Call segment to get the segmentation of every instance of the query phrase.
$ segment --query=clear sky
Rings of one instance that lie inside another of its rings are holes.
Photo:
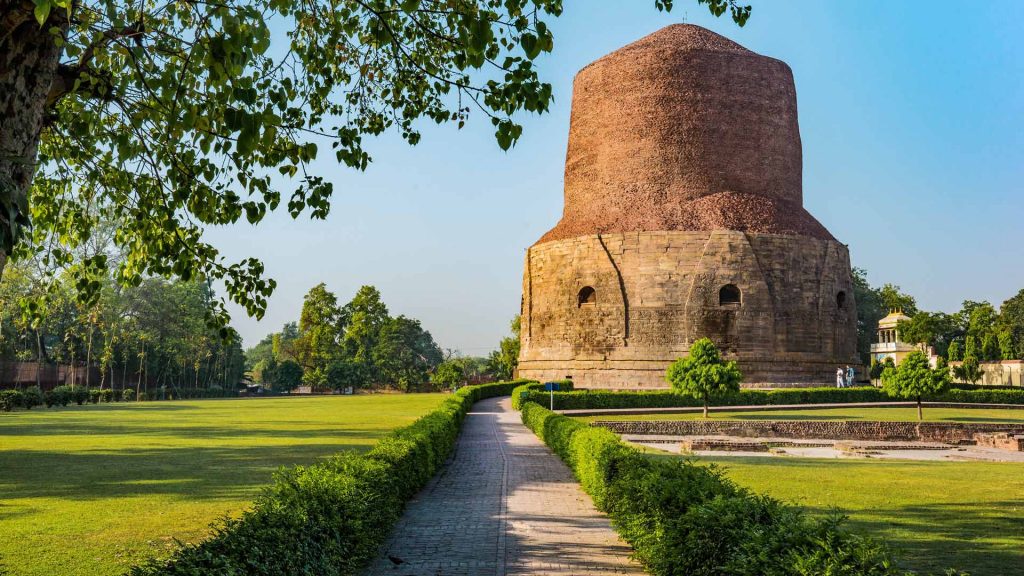
[[[241,225],[208,231],[208,236],[230,259],[259,256],[279,286],[261,323],[233,307],[234,323],[249,346],[285,322],[297,320],[304,292],[322,280],[345,303],[363,283],[378,286],[392,313],[419,318],[442,347],[480,356],[493,349],[519,308],[524,250],[555,224],[561,215],[563,172],[573,74],[584,65],[669,23],[685,22],[706,26],[757,52],[784,60],[792,67],[796,82],[804,157],[804,205],[850,250],[853,265],[867,269],[872,284],[895,283],[915,296],[923,309],[956,311],[963,299],[989,300],[998,305],[1024,285],[1024,2],[848,0],[843,1],[749,0],[755,10],[743,29],[726,17],[715,19],[693,0],[679,0],[672,14],[658,13],[652,0],[566,0],[564,14],[553,23],[555,50],[538,64],[545,79],[553,84],[556,100],[549,114],[521,117],[525,134],[515,149],[503,153],[494,141],[489,122],[477,114],[465,128],[423,126],[424,138],[415,148],[390,135],[367,143],[375,161],[365,173],[355,173],[325,159],[315,169],[336,184],[332,211],[327,221],[293,220],[283,211],[256,227]]]

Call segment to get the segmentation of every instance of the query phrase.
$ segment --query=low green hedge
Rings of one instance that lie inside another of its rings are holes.
[[[461,423],[472,405],[480,399],[510,394],[522,381],[464,387],[444,400],[440,406],[408,426],[394,430],[364,455],[346,451],[324,462],[280,471],[272,484],[240,518],[224,520],[207,541],[182,547],[170,559],[153,561],[130,569],[131,576],[266,575],[352,575],[373,558],[402,512],[405,503],[421,489],[445,461],[454,446]]]
[[[972,390],[956,389],[950,389],[939,395],[925,400],[932,401],[967,403],[1017,404],[1024,404],[1024,390],[1020,389],[976,389]]]
[[[838,514],[818,520],[807,516],[800,509],[738,487],[715,468],[697,465],[678,458],[654,459],[621,442],[615,434],[550,411],[532,401],[522,407],[522,421],[570,466],[584,490],[591,496],[597,508],[608,513],[617,531],[634,548],[636,557],[650,573],[658,576],[791,575],[884,576],[908,574],[893,567],[887,550],[880,543],[845,530]]]
[[[513,390],[511,396],[511,402],[513,409],[520,410],[523,402],[527,399],[534,398],[530,393],[537,392],[544,395],[545,398],[549,397],[550,392],[545,392],[544,389],[545,384],[531,380],[521,380],[522,384]],[[559,386],[559,391],[571,391],[574,389],[572,380],[561,380],[556,382]]]
[[[775,405],[834,403],[850,403],[900,401],[905,399],[891,397],[879,388],[869,387],[847,388],[824,388],[761,390],[742,390],[737,394],[714,401],[715,406]],[[701,405],[701,401],[669,390],[637,391],[626,391],[579,390],[567,392],[555,392],[554,397],[554,406],[556,410],[589,409],[696,407]],[[951,389],[939,395],[925,399],[931,401],[971,403],[1024,404],[1024,390],[993,390],[987,389],[973,390]],[[549,393],[528,389],[525,398],[514,397],[513,402],[520,406],[525,402],[535,402],[545,406],[549,405]]]

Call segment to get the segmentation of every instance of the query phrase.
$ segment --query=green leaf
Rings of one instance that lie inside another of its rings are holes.
[[[35,0],[34,16],[41,27],[42,27],[48,18],[51,11],[52,5],[50,0]]]

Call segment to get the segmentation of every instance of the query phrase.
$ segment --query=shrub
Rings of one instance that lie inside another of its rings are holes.
[[[33,407],[38,406],[43,404],[44,400],[42,390],[37,386],[32,386],[25,389],[22,398],[22,406],[29,410]]]
[[[365,454],[345,452],[319,464],[294,467],[277,473],[273,484],[258,497],[252,508],[237,519],[228,519],[214,527],[214,535],[202,543],[182,547],[169,560],[154,560],[130,570],[132,576],[236,575],[265,576],[285,574],[317,574],[352,575],[374,557],[402,512],[405,502],[417,493],[443,464],[453,448],[461,424],[471,405],[479,399],[510,394],[520,381],[465,387],[445,399],[440,406],[407,427],[396,429]]]
[[[666,459],[649,458],[619,440],[615,434],[554,413],[531,401],[522,407],[522,421],[568,464],[598,508],[608,513],[617,531],[634,547],[635,555],[648,572],[657,576],[681,575],[842,574],[848,576],[886,576],[906,573],[893,568],[885,547],[874,541],[845,531],[839,517],[813,520],[797,508],[739,488],[713,467],[704,467],[673,457]]]
[[[1019,404],[1024,404],[1024,390],[1019,389],[977,389],[973,390],[951,389],[932,397],[932,401],[963,403]]]
[[[90,400],[90,391],[83,386],[76,386],[68,389],[68,396],[71,401],[78,405],[82,405],[86,402]]]
[[[47,408],[55,406],[66,406],[73,400],[73,390],[68,386],[58,386],[44,393],[43,400]]]
[[[137,394],[136,399],[139,401],[147,401],[148,399],[148,394],[144,391],[142,391]]]
[[[516,381],[520,384],[512,391],[511,398],[512,409],[519,410],[524,399],[532,397],[530,392],[538,391],[548,398],[550,393],[544,391],[544,384],[533,380],[520,379]],[[573,382],[570,380],[562,380],[558,382],[560,391],[569,391],[573,390]]]
[[[884,369],[884,364],[877,362],[873,357],[869,369],[869,378],[872,380],[876,380],[880,379]]]
[[[122,392],[122,400],[126,402],[135,400],[136,393],[134,389],[129,388],[125,388]]]
[[[832,387],[820,388],[766,390],[742,390],[737,394],[722,399],[715,405],[724,406],[753,406],[827,403],[886,402],[903,399],[894,398],[881,389],[868,386],[842,389]],[[591,409],[700,407],[699,401],[668,390],[618,392],[599,390],[580,390],[554,393],[555,410]],[[969,403],[1024,404],[1024,388],[1005,389],[976,389],[964,390],[952,389],[930,397],[930,401]],[[527,402],[534,402],[548,407],[549,393],[526,387],[526,398],[520,398],[518,391],[513,398],[513,406],[518,408]]]
[[[777,405],[819,403],[878,402],[893,400],[883,390],[874,387],[840,388],[835,387],[767,390],[742,390],[736,394],[721,399],[715,404],[726,406],[757,405]],[[581,409],[654,408],[687,407],[701,407],[700,400],[669,390],[632,391],[621,392],[598,390],[580,390],[554,393],[555,408],[560,410]],[[548,402],[548,392],[528,391],[528,396],[518,402],[532,401],[546,406]]]
[[[964,359],[961,364],[953,368],[953,372],[955,377],[960,380],[967,383],[974,384],[984,376],[984,370],[980,368],[978,360],[975,356],[968,355]]]
[[[109,403],[113,400],[114,394],[112,389],[99,389],[99,400],[105,403]]]
[[[9,412],[24,405],[24,394],[18,390],[2,390],[0,393],[0,411]]]
[[[88,389],[89,403],[96,404],[100,401],[102,390],[96,388]]]

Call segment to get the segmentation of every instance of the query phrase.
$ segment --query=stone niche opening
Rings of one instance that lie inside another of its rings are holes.
[[[836,296],[836,304],[838,309],[843,310],[846,308],[846,301],[847,297],[845,291],[839,291]]]
[[[589,306],[595,305],[597,301],[596,293],[595,289],[589,286],[585,286],[578,292],[577,303],[578,307]]]
[[[742,296],[739,287],[733,284],[727,284],[719,289],[719,305],[724,306],[737,306],[741,305]]]

